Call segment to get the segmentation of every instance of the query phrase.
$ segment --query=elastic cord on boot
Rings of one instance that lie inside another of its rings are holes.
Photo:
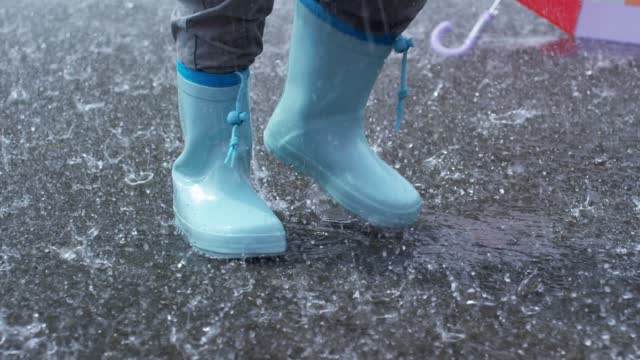
[[[232,132],[228,152],[224,163],[229,166],[233,167],[236,153],[239,142],[239,139],[237,135],[238,127],[244,123],[244,122],[249,120],[249,113],[242,111],[243,106],[242,101],[247,84],[247,75],[237,72],[236,75],[240,80],[240,87],[236,99],[236,109],[228,114],[227,119],[227,123],[232,126]]]
[[[407,38],[400,36],[394,41],[393,48],[395,52],[403,54],[402,60],[401,79],[400,89],[399,90],[398,95],[397,116],[395,125],[395,129],[398,130],[400,129],[403,116],[404,112],[404,100],[408,95],[408,91],[406,83],[407,77],[407,62],[408,52],[410,48],[414,46],[412,38]]]

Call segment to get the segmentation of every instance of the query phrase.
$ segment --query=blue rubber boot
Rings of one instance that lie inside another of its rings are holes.
[[[374,225],[393,227],[407,226],[417,220],[422,201],[418,193],[409,182],[377,156],[367,143],[364,126],[364,110],[371,91],[385,61],[397,39],[392,36],[382,36],[370,38],[328,14],[312,0],[302,0],[297,2],[289,59],[287,79],[283,95],[264,133],[264,140],[267,150],[277,158],[314,179],[323,190],[340,205]]]
[[[183,151],[174,164],[172,172],[176,226],[184,233],[194,249],[207,256],[219,258],[266,256],[282,253],[287,249],[283,225],[270,209],[257,195],[250,182],[250,164],[252,153],[252,133],[249,112],[249,72],[215,75],[191,70],[178,62],[178,88],[180,119],[185,142]]]

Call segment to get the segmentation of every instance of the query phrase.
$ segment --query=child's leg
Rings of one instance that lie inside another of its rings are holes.
[[[399,35],[405,30],[423,7],[427,0],[353,0],[346,1],[339,0],[318,0],[317,2],[331,14],[346,23],[363,32],[377,35],[388,34],[392,34]]]
[[[177,0],[178,4],[172,18],[172,31],[178,52],[178,60],[191,69],[214,73],[226,73],[246,69],[262,51],[262,40],[265,18],[272,12],[273,0]],[[348,1],[334,0],[317,0],[319,4],[330,14],[361,31],[372,34],[401,34],[425,4],[427,0],[352,0]]]
[[[262,51],[262,39],[265,22],[265,18],[271,13],[273,6],[273,0],[177,0],[177,6],[172,17],[171,28],[176,44],[178,55],[178,60],[189,68],[210,73],[227,73],[246,70]]]

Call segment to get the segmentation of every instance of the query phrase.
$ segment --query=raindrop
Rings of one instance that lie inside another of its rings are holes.
[[[12,89],[7,99],[7,104],[11,104],[15,103],[28,101],[30,97],[29,96],[24,89],[20,87],[15,87],[17,88]]]

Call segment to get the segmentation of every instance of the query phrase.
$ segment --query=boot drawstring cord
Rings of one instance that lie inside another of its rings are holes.
[[[403,55],[402,59],[401,80],[400,88],[398,94],[397,116],[395,124],[395,129],[398,130],[400,129],[403,116],[404,112],[404,103],[405,99],[408,95],[408,91],[406,83],[407,77],[407,58],[409,49],[414,46],[413,39],[400,36],[393,42],[393,48],[396,53],[402,53]]]
[[[244,96],[247,81],[246,76],[239,72],[235,72],[240,78],[240,85],[237,97],[236,98],[236,108],[227,115],[227,123],[232,126],[232,131],[227,155],[224,162],[227,166],[233,167],[238,145],[239,144],[238,129],[241,124],[249,120],[249,112],[242,112],[242,100]]]

